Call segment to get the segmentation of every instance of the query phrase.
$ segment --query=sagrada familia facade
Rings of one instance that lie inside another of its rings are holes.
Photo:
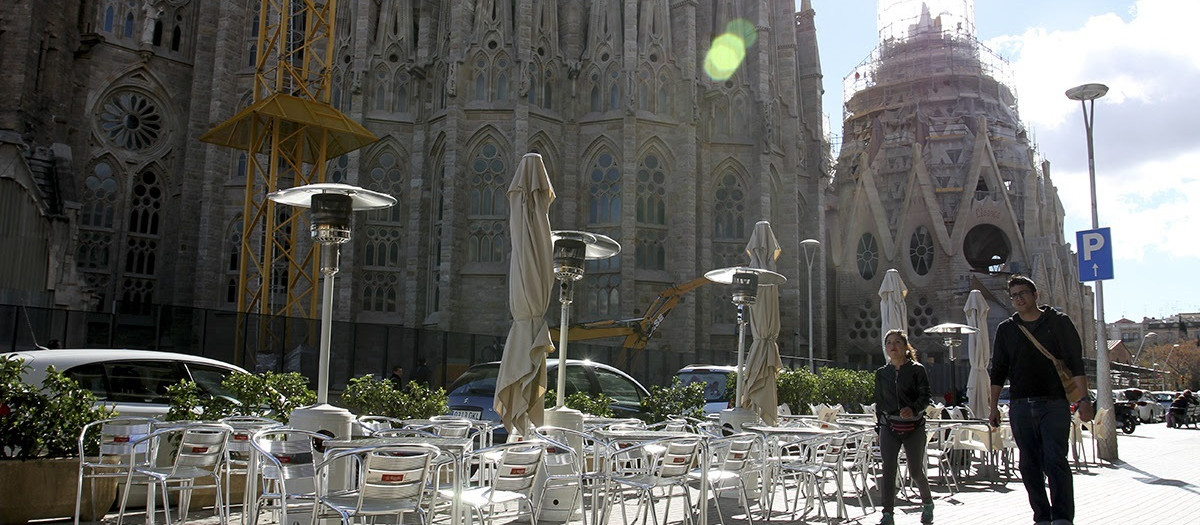
[[[1031,273],[1077,320],[1090,317],[1090,295],[1077,282],[1048,165],[1038,163],[1010,90],[984,66],[972,32],[933,15],[887,40],[853,77],[862,87],[848,102],[841,156],[832,158],[822,112],[822,75],[812,2],[765,0],[339,0],[333,25],[330,105],[380,137],[376,143],[330,160],[326,178],[394,195],[396,207],[356,218],[355,241],[342,247],[337,320],[503,336],[508,329],[506,188],[523,153],[541,153],[558,196],[550,210],[552,228],[601,232],[624,245],[619,256],[591,265],[578,290],[575,317],[580,320],[635,318],[658,292],[718,268],[748,264],[745,248],[755,221],[769,220],[783,249],[778,271],[790,279],[781,289],[781,351],[802,356],[813,341],[818,358],[863,365],[878,364],[878,287],[885,270],[896,267],[909,285],[912,333],[937,321],[960,321],[968,290],[988,290],[1002,318],[1005,272]],[[0,277],[0,303],[137,315],[151,305],[236,309],[248,153],[203,142],[198,138],[251,103],[264,0],[18,0],[0,5],[0,157],[0,243],[7,253]],[[658,351],[730,348],[735,344],[735,310],[724,287],[705,286],[675,310],[650,345]],[[714,40],[734,36],[743,55],[727,73],[711,66]],[[801,240],[821,241],[812,274],[814,333],[807,333],[809,283]]]

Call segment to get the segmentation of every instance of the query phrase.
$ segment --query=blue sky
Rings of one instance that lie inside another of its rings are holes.
[[[1104,283],[1105,321],[1200,312],[1200,197],[1200,61],[1200,2],[1189,0],[976,0],[930,0],[930,5],[974,5],[974,23],[978,39],[1010,62],[1022,120],[1031,131],[1041,156],[1051,162],[1051,175],[1066,209],[1066,238],[1074,245],[1075,231],[1092,229],[1085,135],[1080,104],[1063,96],[1066,89],[1087,82],[1107,83],[1111,91],[1096,102],[1094,131],[1099,226],[1112,228],[1115,278]],[[835,135],[841,133],[842,79],[873,51],[878,38],[875,0],[813,0],[825,89],[824,105]]]

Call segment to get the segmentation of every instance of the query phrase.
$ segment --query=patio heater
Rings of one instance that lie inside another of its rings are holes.
[[[787,279],[782,275],[769,270],[747,267],[729,267],[706,272],[704,277],[713,282],[732,286],[732,302],[737,308],[737,331],[738,335],[737,356],[737,381],[733,408],[723,410],[720,415],[721,427],[731,427],[740,433],[743,424],[753,424],[759,420],[758,416],[752,411],[742,407],[741,399],[746,386],[744,382],[744,367],[745,327],[748,322],[745,307],[756,303],[758,287],[782,284]]]
[[[276,191],[267,195],[270,200],[280,204],[311,209],[311,239],[321,247],[322,297],[317,392],[317,404],[292,411],[289,421],[296,428],[330,433],[334,436],[349,438],[353,416],[349,411],[328,404],[329,367],[334,277],[339,270],[339,246],[351,240],[351,216],[354,211],[371,210],[391,207],[398,201],[389,195],[345,184],[335,183],[318,183]]]
[[[584,277],[586,261],[606,259],[621,252],[621,245],[608,236],[580,231],[561,230],[552,232],[553,249],[555,268],[555,277],[560,283],[560,316],[558,353],[559,361],[556,386],[556,406],[545,413],[546,424],[567,428],[582,430],[582,413],[565,407],[565,400],[568,336],[570,324],[570,306],[573,302],[574,284]]]
[[[948,359],[950,362],[950,380],[952,391],[952,400],[956,405],[958,401],[958,386],[956,382],[956,377],[955,362],[957,358],[956,348],[962,345],[961,335],[966,334],[972,334],[979,331],[972,326],[955,323],[943,323],[925,329],[923,333],[939,335],[942,336],[942,341],[948,350]]]

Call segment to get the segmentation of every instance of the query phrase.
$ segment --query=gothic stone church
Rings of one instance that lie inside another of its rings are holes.
[[[828,183],[828,163],[821,121],[821,77],[811,6],[796,12],[793,2],[728,0],[340,0],[334,25],[331,104],[381,138],[369,146],[331,160],[326,178],[394,195],[400,201],[392,210],[356,218],[355,240],[342,247],[336,319],[502,336],[508,329],[506,274],[509,248],[505,191],[522,154],[540,152],[558,196],[551,209],[551,227],[605,233],[623,245],[620,255],[592,266],[576,293],[575,320],[635,318],[661,290],[713,269],[749,263],[744,250],[756,220],[770,220],[783,251],[778,270],[792,279],[782,291],[783,334],[795,338],[805,311],[800,239],[822,237],[822,185]],[[246,153],[201,142],[197,138],[251,103],[262,0],[15,0],[0,6],[0,93],[0,240],[8,253],[0,279],[0,303],[134,313],[159,304],[234,310],[245,185]],[[734,348],[734,311],[727,292],[707,285],[677,309],[652,342],[654,349]],[[713,78],[703,67],[713,38],[732,31],[744,40],[746,54],[734,73]]]

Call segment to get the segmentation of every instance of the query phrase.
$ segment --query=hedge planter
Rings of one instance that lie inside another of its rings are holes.
[[[55,459],[11,460],[0,462],[0,522],[6,525],[24,523],[37,519],[73,517],[79,460],[75,458],[59,458]],[[117,478],[101,478],[97,479],[85,479],[81,509],[81,521],[100,521],[112,506],[116,498]],[[92,487],[95,483],[95,500],[92,499]]]

